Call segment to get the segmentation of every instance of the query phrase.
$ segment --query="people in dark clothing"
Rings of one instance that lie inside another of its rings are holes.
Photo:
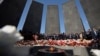
[[[98,33],[97,29],[93,28],[93,34],[94,32],[93,39],[98,39]]]
[[[90,28],[86,33],[86,39],[89,40],[93,39],[94,34],[92,30]]]
[[[24,34],[23,33],[23,31],[20,31],[21,34],[25,36],[26,37],[27,34],[27,36],[29,39],[30,35],[34,38],[32,40],[36,41],[35,42],[35,43],[39,43],[37,42],[43,40],[42,41],[46,40],[49,41],[47,40],[52,39],[54,43],[59,42],[59,40],[64,41],[65,41],[65,42],[69,40],[76,41],[76,44],[79,39],[80,41],[79,42],[85,43],[87,46],[87,44],[92,42],[93,46],[96,47],[100,47],[100,43],[99,45],[100,41],[100,29],[96,30],[98,29],[92,28],[94,29],[89,29],[88,31],[77,33],[72,33],[68,34],[67,32],[67,34],[63,33],[57,34],[58,33],[49,34],[35,33],[32,35],[31,32],[27,31],[29,32],[24,31]],[[68,44],[68,43],[69,42],[65,43]],[[27,38],[24,38],[26,39],[27,39]],[[38,40],[39,41],[37,41],[37,40]],[[44,43],[45,43],[45,42],[44,41]],[[89,44],[89,46],[90,46],[90,45]],[[91,46],[92,46],[92,45],[91,44]]]
[[[100,29],[97,30],[97,36],[99,40],[100,38]]]
[[[80,38],[78,33],[75,33],[75,39],[79,39]]]

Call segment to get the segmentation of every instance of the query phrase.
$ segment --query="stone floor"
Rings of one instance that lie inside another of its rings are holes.
[[[89,50],[85,47],[79,47],[65,46],[53,46],[60,49],[64,49],[66,51],[66,55],[67,54],[70,56],[91,56],[90,53],[91,55],[90,50],[89,48]],[[36,46],[34,47],[29,48],[31,47],[16,47],[17,50],[15,50],[16,54],[18,54],[18,56],[21,56],[19,55],[24,56],[30,56],[33,55],[34,56],[35,53],[36,56],[37,51],[40,49],[45,48],[43,49],[51,47],[49,46]],[[87,50],[88,50],[88,51],[87,52]],[[32,53],[33,53],[33,54],[32,54]],[[30,55],[30,54],[31,54],[31,55]]]

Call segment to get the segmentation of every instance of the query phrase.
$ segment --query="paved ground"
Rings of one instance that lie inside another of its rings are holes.
[[[63,47],[56,46],[55,47],[68,50],[73,50],[74,55],[77,56],[89,56],[89,55],[85,47],[77,47],[65,46],[67,47],[63,46],[65,47],[61,46]]]
[[[56,48],[64,49],[64,50],[69,50],[68,53],[70,53],[71,55],[74,55],[74,56],[91,56],[88,54],[87,49],[85,47],[72,47],[72,46],[55,46]],[[21,55],[21,56],[29,56],[29,50],[30,50],[30,47],[18,47],[18,48],[16,48],[17,50],[16,51],[18,53],[18,55]],[[33,47],[32,50],[36,52],[38,49],[41,49],[41,48],[49,48],[46,46],[46,47],[43,47],[43,46]],[[72,53],[70,53],[72,49]],[[36,49],[34,50],[34,49]],[[67,51],[66,52],[67,52]]]

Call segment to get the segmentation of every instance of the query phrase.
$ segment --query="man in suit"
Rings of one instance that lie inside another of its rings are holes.
[[[99,40],[100,38],[100,29],[97,30],[97,36]]]
[[[94,39],[98,39],[98,33],[97,29],[93,28],[94,37],[93,35]]]
[[[86,39],[90,40],[94,38],[94,33],[90,28],[87,32],[86,30],[86,36],[87,38]]]

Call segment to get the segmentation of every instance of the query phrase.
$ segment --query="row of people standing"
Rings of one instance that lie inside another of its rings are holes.
[[[93,30],[90,30],[89,28],[89,30],[85,32],[75,33],[70,33],[68,34],[64,33],[56,34],[58,33],[50,34],[37,33],[23,32],[20,33],[24,36],[25,41],[26,40],[28,39],[29,41],[29,39],[32,40],[33,39],[33,35],[37,35],[39,40],[42,39],[53,39],[57,40],[62,39],[78,39],[83,38],[88,40],[89,38],[89,40],[92,39],[100,39],[100,29],[98,30],[97,30],[93,28]]]
[[[88,40],[93,39],[100,39],[100,30],[96,31],[96,32],[89,29],[88,31],[84,32],[77,33],[73,33],[65,34],[66,33],[56,34],[56,33],[48,35],[44,34],[37,34],[39,37],[39,39],[53,39],[57,40],[62,39],[78,39],[83,38]]]

